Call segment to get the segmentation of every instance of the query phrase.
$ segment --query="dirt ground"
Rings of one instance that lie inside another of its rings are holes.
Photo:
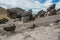
[[[36,18],[36,20],[25,23],[23,23],[17,20],[12,20],[14,19],[8,20],[10,21],[5,24],[0,24],[0,40],[60,40],[60,23],[54,23],[54,21],[59,20],[60,20],[60,15],[56,15],[54,16],[49,16],[42,18]],[[15,24],[16,26],[16,28],[15,33],[5,32],[3,29],[3,27],[8,26],[10,24]],[[33,25],[34,24],[37,26],[35,28],[31,29],[31,28]]]

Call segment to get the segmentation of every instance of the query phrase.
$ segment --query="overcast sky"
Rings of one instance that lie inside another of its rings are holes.
[[[56,9],[60,8],[60,0],[0,0],[0,6],[4,7],[5,8],[10,8],[17,7],[22,8],[26,10],[32,9],[34,13],[35,13],[40,10],[42,10],[40,9],[46,10],[49,6],[50,5],[54,3],[56,4]]]

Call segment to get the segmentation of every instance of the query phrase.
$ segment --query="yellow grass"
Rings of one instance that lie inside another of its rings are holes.
[[[7,17],[7,14],[0,14],[0,19],[6,18],[9,19],[11,18]]]

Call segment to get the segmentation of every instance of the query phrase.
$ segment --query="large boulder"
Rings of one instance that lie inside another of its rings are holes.
[[[6,15],[12,19],[19,18],[21,18],[21,16],[25,10],[20,8],[10,8],[12,9],[7,9],[8,15]]]
[[[51,9],[55,9],[56,4],[54,4],[50,5],[47,9],[47,12],[51,10]]]
[[[57,15],[56,14],[56,9],[52,9],[46,14],[49,16]]]
[[[22,14],[22,18],[21,21],[24,22],[30,21],[30,13],[29,15],[28,11],[25,11],[23,15]]]
[[[60,14],[60,8],[58,9],[57,10],[57,14]]]
[[[6,24],[4,23],[8,22],[9,19],[3,18],[4,19],[0,19],[0,24]]]
[[[47,13],[45,13],[49,16],[54,15],[56,15],[56,9],[55,8],[56,4],[54,4],[50,5],[47,9]]]
[[[41,10],[37,13],[37,17],[44,17],[46,12],[47,11]]]
[[[60,11],[58,11],[57,13],[59,16],[60,12]]]
[[[26,22],[30,21],[34,19],[32,14],[32,10],[28,10],[30,11],[25,11],[22,16],[22,21],[21,19],[22,22]]]
[[[7,27],[3,27],[3,30],[7,32],[14,32],[16,28],[17,27],[13,24],[14,25],[10,25]]]

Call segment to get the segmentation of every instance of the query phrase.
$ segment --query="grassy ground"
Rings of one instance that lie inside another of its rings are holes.
[[[8,18],[6,14],[0,14],[0,19],[6,18],[9,19],[9,16]]]

